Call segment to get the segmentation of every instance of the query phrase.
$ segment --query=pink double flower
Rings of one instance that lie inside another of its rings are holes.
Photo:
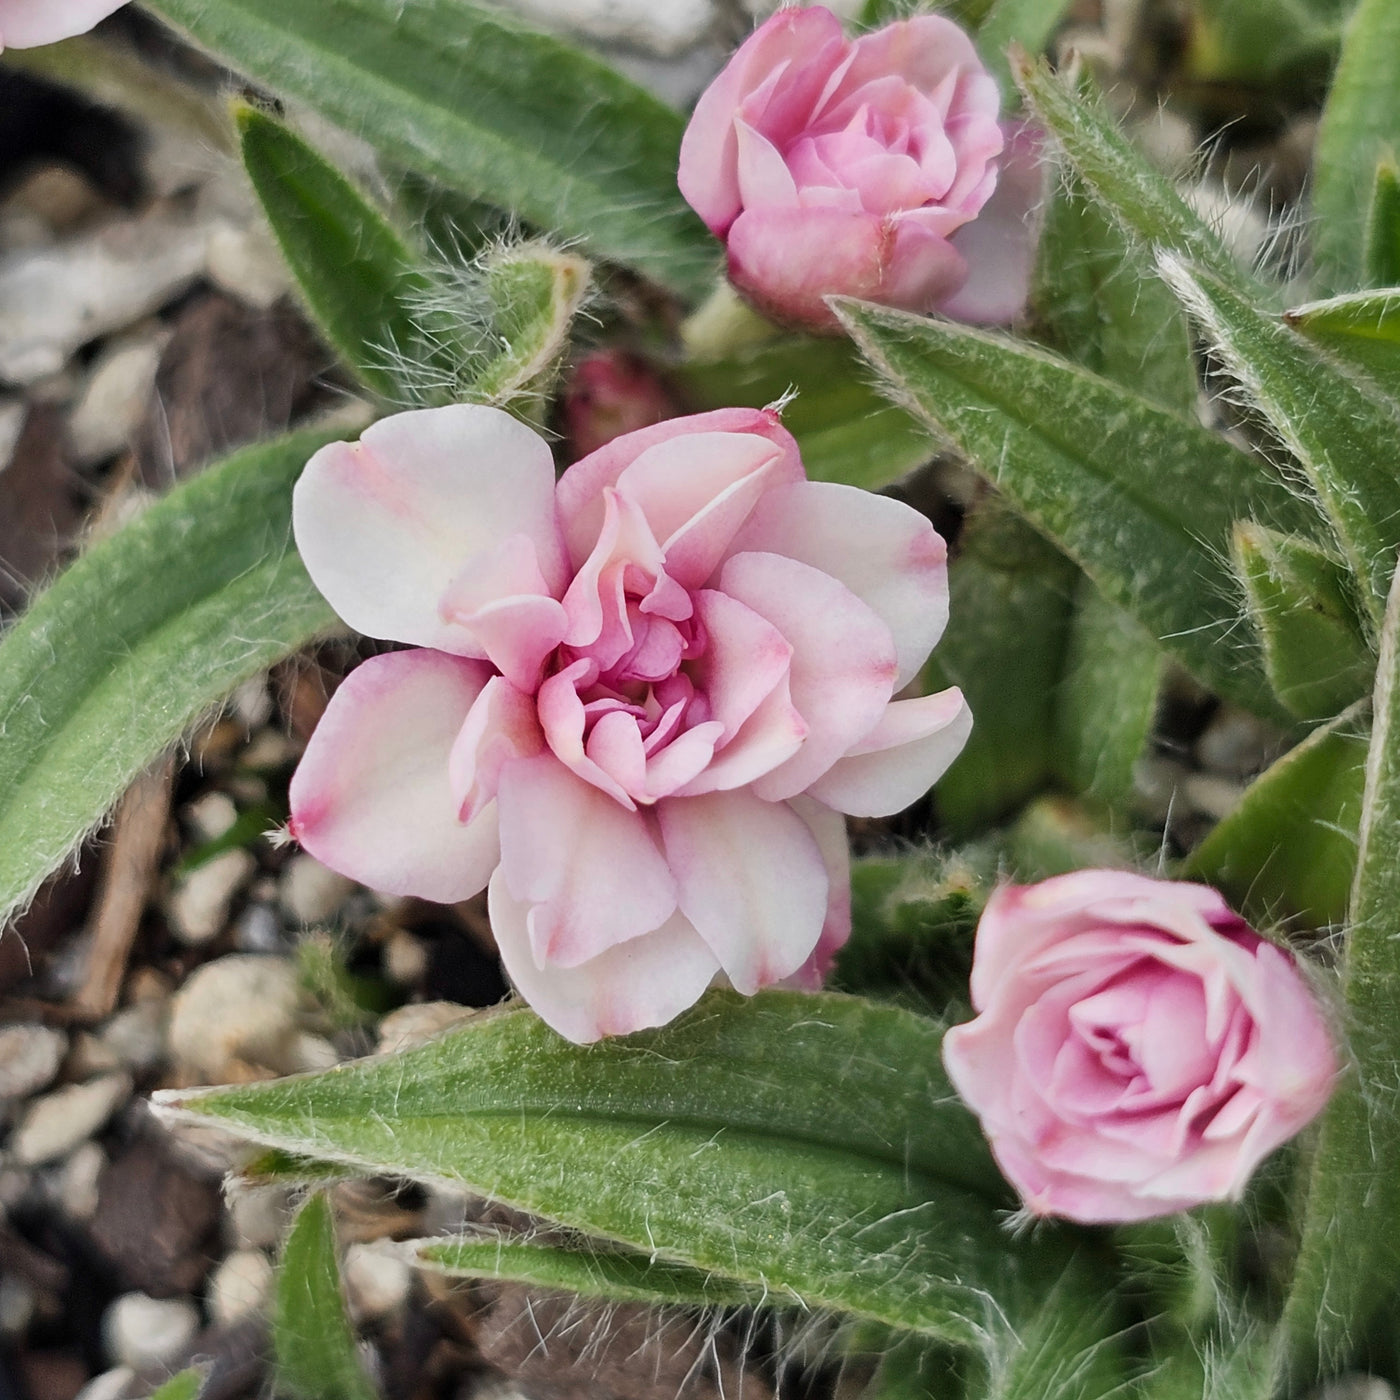
[[[959,752],[972,722],[959,691],[894,700],[920,668],[947,621],[945,545],[923,516],[893,499],[806,479],[795,443],[772,412],[735,408],[667,422],[619,437],[556,478],[546,442],[504,412],[472,405],[399,414],[315,455],[295,490],[296,541],[314,581],[343,618],[362,632],[414,646],[366,661],[338,690],[291,784],[292,833],[323,862],[379,890],[454,902],[488,887],[493,928],[510,978],[546,1021],[577,1042],[667,1022],[721,977],[745,994],[792,977],[813,986],[850,930],[845,814],[892,814],[922,795]]]

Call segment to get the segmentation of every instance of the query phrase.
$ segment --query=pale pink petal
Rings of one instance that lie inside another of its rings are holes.
[[[807,565],[780,555],[754,552],[731,556],[720,572],[720,589],[770,621],[793,648],[789,677],[791,700],[809,728],[800,751],[757,782],[754,790],[767,801],[780,801],[802,792],[876,727],[891,696],[896,667],[894,644],[888,628],[872,610],[841,583]]]
[[[484,887],[498,861],[496,810],[488,807],[465,826],[458,819],[459,804],[449,782],[449,753],[490,672],[484,665],[425,649],[372,657],[349,675],[332,698],[293,777],[290,788],[291,832],[302,846],[324,864],[379,891],[445,902],[464,900]]]
[[[960,690],[954,688],[926,697],[891,702],[874,730],[807,788],[811,795],[834,809],[857,817],[887,816],[903,810],[928,792],[963,749],[974,720]]]
[[[907,505],[884,496],[835,483],[804,482],[766,492],[730,546],[730,553],[754,551],[784,555],[809,565],[843,583],[884,621],[894,639],[897,657],[896,690],[916,676],[945,628],[948,612],[946,545],[925,517]]]
[[[577,1043],[590,1043],[606,1036],[623,1035],[671,1021],[700,997],[720,971],[715,957],[679,912],[658,928],[607,950],[576,967],[538,966],[533,956],[529,929],[530,907],[513,898],[500,871],[489,886],[489,914],[501,957],[512,983],[537,1014],[558,1033]]]
[[[448,768],[452,792],[459,809],[460,821],[470,821],[495,795],[503,764],[515,758],[534,757],[544,748],[544,739],[533,698],[499,675],[489,679],[478,696],[452,746]]]
[[[722,723],[726,741],[732,738],[789,671],[794,649],[771,622],[730,595],[713,590],[699,590],[694,596],[696,616],[708,639],[707,651],[690,666],[690,674],[708,701],[711,716]]]
[[[0,0],[0,47],[25,48],[46,45],[84,33],[125,4],[127,0]]]
[[[764,802],[745,789],[696,797],[665,799],[655,808],[668,863],[677,880],[680,909],[714,953],[736,989],[746,995],[791,975],[810,957],[819,942],[827,913],[829,881],[821,849],[807,824],[785,804]]]
[[[773,477],[773,485],[785,479],[800,480],[805,476],[796,442],[782,426],[778,415],[770,410],[727,408],[670,420],[619,436],[570,467],[559,480],[556,493],[559,517],[574,569],[580,567],[594,551],[604,525],[604,491],[617,485],[623,473],[641,457],[662,444],[698,435],[727,435],[765,439],[778,449],[780,460]],[[718,467],[725,485],[730,484],[742,473],[726,475],[723,461]],[[703,507],[704,499],[692,501],[691,515]],[[674,485],[685,490],[683,481]]]
[[[495,548],[508,536],[523,534],[534,544],[539,565],[552,590],[562,586],[566,565],[554,517],[552,457],[541,437],[504,411],[476,405],[455,405],[394,415],[367,428],[357,444],[333,443],[314,454],[293,491],[293,523],[298,548],[314,582],[346,623],[369,635],[478,656],[482,654],[466,633],[440,616],[437,606],[445,591],[476,553]]]
[[[850,844],[844,817],[812,798],[800,795],[787,804],[805,821],[817,842],[826,866],[829,881],[827,912],[821,935],[812,954],[791,978],[792,985],[805,990],[819,990],[832,966],[837,952],[849,939],[852,928],[850,862]]]
[[[557,759],[578,776],[629,811],[635,808],[635,801],[617,779],[588,756],[585,743],[586,714],[577,687],[586,677],[596,678],[597,666],[587,658],[581,658],[564,669],[546,678],[537,695],[537,713],[548,746]]]
[[[773,81],[781,69],[799,76],[799,102],[785,106],[782,114],[773,111],[761,129],[782,139],[781,128],[801,123],[826,77],[846,49],[839,20],[823,7],[782,8],[750,36],[700,98],[684,134],[679,155],[677,181],[683,197],[715,233],[722,234],[741,208],[737,165],[738,157],[735,117],[745,99],[765,80]]]
[[[1045,159],[1043,133],[1024,124],[1009,126],[995,189],[976,217],[952,235],[951,242],[967,263],[968,276],[960,287],[938,303],[937,310],[951,318],[975,323],[1004,324],[1015,320],[1023,311],[1029,294],[1046,194],[1048,165]]]
[[[737,165],[741,201],[744,207],[795,207],[799,203],[796,183],[782,156],[767,138],[742,121],[735,123],[738,144]]]
[[[507,763],[500,774],[497,798],[500,820],[502,871],[513,898],[528,906],[527,929],[536,967],[575,967],[613,946],[661,927],[677,908],[677,887],[645,814],[629,810],[570,771],[551,754]]]
[[[830,94],[826,106],[828,110],[843,104],[849,96],[867,84],[894,75],[900,76],[925,93],[933,93],[951,72],[966,68],[980,74],[985,71],[970,37],[953,21],[940,15],[921,15],[881,27],[860,37],[853,42],[853,60],[836,89]],[[997,107],[995,83],[989,115],[995,118]],[[987,104],[986,96],[979,92],[982,108]]]

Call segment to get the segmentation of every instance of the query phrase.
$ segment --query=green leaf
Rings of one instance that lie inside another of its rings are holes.
[[[233,1175],[239,1184],[250,1187],[273,1185],[300,1187],[333,1183],[353,1178],[356,1172],[343,1164],[326,1162],[273,1149],[258,1153],[235,1169]]]
[[[1098,100],[1089,100],[1078,91],[1074,75],[1055,75],[1044,61],[1035,62],[1024,54],[1012,54],[1012,70],[1032,112],[1050,134],[1087,190],[1129,234],[1146,247],[1163,246],[1183,255],[1241,289],[1259,290],[1219,237],[1185,202],[1172,185],[1137,152]]]
[[[783,424],[797,439],[809,478],[879,490],[933,457],[935,446],[924,428],[900,408],[893,407],[865,382],[865,369],[848,344],[840,340],[809,338],[776,342],[724,360],[692,362],[678,369],[676,378],[697,410],[735,406],[763,407],[792,397],[782,407]]]
[[[930,691],[953,685],[962,687],[976,721],[966,746],[938,784],[936,800],[941,821],[954,837],[969,835],[1012,812],[1048,782],[1053,764],[1056,688],[1060,680],[1079,574],[1072,563],[993,495],[983,500],[964,526],[949,574],[950,597],[949,624],[926,668],[923,685]]]
[[[197,1400],[209,1375],[211,1368],[209,1362],[189,1367],[177,1373],[165,1382],[151,1394],[150,1400]]]
[[[1371,379],[1392,397],[1400,398],[1400,290],[1393,289],[1351,294],[1308,304],[1286,313],[1284,320],[1307,340]]]
[[[153,0],[152,8],[238,69],[281,95],[304,101],[402,166],[431,176],[471,197],[511,211],[538,228],[582,241],[588,251],[633,267],[685,296],[700,296],[715,275],[719,247],[681,198],[674,179],[684,118],[621,75],[559,40],[533,32],[463,0],[341,0],[333,7],[320,0]]]
[[[1323,288],[1333,292],[1350,291],[1362,286],[1366,271],[1367,215],[1378,161],[1400,148],[1400,87],[1394,79],[1400,67],[1400,9],[1390,0],[1359,0],[1345,31],[1341,55],[1318,131],[1313,168],[1314,263]]]
[[[404,387],[394,365],[431,353],[423,338],[421,305],[432,284],[415,253],[368,198],[288,126],[252,106],[241,105],[236,114],[244,165],[310,312],[326,339],[371,392],[390,402],[405,401]]]
[[[1070,6],[1071,0],[994,0],[978,30],[977,41],[979,52],[1005,92],[1009,93],[1012,86],[1007,57],[1009,46],[1015,43],[1032,53],[1041,53]]]
[[[529,1241],[484,1233],[479,1236],[411,1242],[417,1264],[451,1276],[511,1281],[610,1301],[667,1304],[701,1308],[758,1306],[770,1301],[764,1289],[744,1286],[730,1279],[638,1253],[577,1241],[569,1245]]]
[[[1400,482],[1390,460],[1400,431],[1400,407],[1367,382],[1342,371],[1307,345],[1281,321],[1261,311],[1224,282],[1164,254],[1162,272],[1211,339],[1216,350],[1283,443],[1295,454],[1330,521],[1347,563],[1358,579],[1366,609],[1378,624],[1400,544]]]
[[[1315,731],[1252,782],[1236,810],[1219,823],[1185,863],[1181,875],[1215,884],[1239,907],[1259,923],[1292,916],[1313,929],[1342,923],[1354,868],[1367,744],[1359,711],[1353,709]]]
[[[171,492],[120,533],[91,548],[46,590],[0,640],[0,925],[28,901],[44,878],[73,852],[140,772],[236,686],[337,625],[334,615],[311,583],[290,541],[290,490],[310,454],[336,433],[311,430],[243,451]]]
[[[1039,349],[978,330],[845,301],[840,315],[858,345],[889,386],[887,392],[920,413],[976,466],[1035,527],[1051,538],[1092,578],[1106,598],[1122,607],[1208,686],[1261,714],[1277,714],[1255,641],[1240,631],[1236,584],[1226,561],[1233,523],[1243,517],[1309,532],[1309,512],[1267,467],[1201,427]]]
[[[273,1344],[279,1388],[300,1400],[377,1400],[377,1393],[361,1365],[342,1292],[332,1212],[328,1197],[322,1193],[313,1194],[299,1211],[285,1246],[277,1280],[273,1317]]]
[[[1355,880],[1351,894],[1342,981],[1351,1072],[1337,1089],[1323,1117],[1303,1218],[1302,1240],[1282,1324],[1298,1379],[1338,1369],[1361,1340],[1368,1324],[1391,1306],[1400,1280],[1400,1096],[1400,876],[1400,718],[1400,582],[1389,593],[1376,680],[1372,737],[1366,764]]]
[[[1337,559],[1303,539],[1281,535],[1254,524],[1242,523],[1235,529],[1234,560],[1246,589],[1251,615],[1263,639],[1266,668],[1276,693],[1287,708],[1303,720],[1319,720],[1334,716],[1369,692],[1374,674],[1374,659],[1359,623],[1349,576]]]
[[[1192,84],[1282,86],[1288,82],[1307,91],[1317,69],[1326,70],[1340,42],[1340,23],[1334,5],[1320,5],[1314,0],[1193,0],[1188,26],[1189,36],[1185,65],[1186,75]]]
[[[1051,1230],[1018,1242],[998,1224],[1005,1188],[989,1170],[978,1126],[952,1093],[940,1064],[940,1027],[909,1012],[830,994],[770,992],[751,999],[716,991],[668,1028],[582,1047],[567,1043],[523,1009],[488,1013],[420,1048],[282,1082],[163,1095],[162,1102],[270,1145],[394,1175],[444,1178],[594,1236],[770,1291],[775,1300],[840,1311],[958,1342],[975,1344],[998,1309],[1017,1317],[1065,1263],[1064,1240]]]
[[[1067,171],[1050,202],[1040,246],[1032,299],[1039,339],[1075,362],[1185,416],[1194,415],[1198,388],[1190,332],[1179,303],[1161,279],[1147,245],[1127,235],[1098,203],[1086,197],[1080,180]]]
[[[1054,772],[1073,790],[1110,805],[1122,802],[1133,790],[1134,767],[1151,733],[1162,669],[1162,655],[1154,639],[1120,608],[1106,600],[1090,580],[1080,577],[1069,626],[1063,669],[1055,696],[1055,734],[1052,748]]]
[[[1365,283],[1371,287],[1385,288],[1400,285],[1400,169],[1391,156],[1377,162],[1367,227],[1364,254]]]

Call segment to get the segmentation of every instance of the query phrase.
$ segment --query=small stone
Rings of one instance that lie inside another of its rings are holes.
[[[115,1052],[101,1041],[97,1035],[88,1031],[78,1031],[73,1037],[71,1049],[66,1062],[66,1073],[70,1079],[82,1081],[93,1078],[101,1074],[111,1073],[123,1068]]]
[[[212,790],[186,805],[182,814],[202,840],[211,841],[223,836],[237,821],[238,813],[236,804],[226,793],[218,790]]]
[[[23,400],[0,401],[0,472],[10,465],[24,427],[28,411],[27,406]]]
[[[293,1213],[293,1194],[290,1188],[279,1185],[239,1185],[236,1179],[230,1186],[227,1200],[229,1228],[233,1242],[243,1248],[268,1249],[277,1247],[285,1236]]]
[[[91,466],[126,448],[143,420],[166,336],[160,331],[133,337],[106,347],[96,361],[81,396],[69,418],[69,436],[77,466]]]
[[[566,29],[600,43],[615,44],[669,58],[678,55],[702,39],[716,18],[710,0],[667,0],[663,5],[651,0],[516,0],[517,7],[531,18],[547,26]]]
[[[272,1264],[260,1249],[241,1249],[229,1254],[211,1276],[208,1286],[207,1302],[210,1315],[215,1324],[226,1325],[244,1316],[261,1311],[270,1297],[274,1276]]]
[[[1233,195],[1220,185],[1204,181],[1183,186],[1182,193],[1199,217],[1210,226],[1239,260],[1251,266],[1256,262],[1271,236],[1268,222],[1245,196]]]
[[[1183,763],[1150,753],[1139,759],[1134,768],[1134,806],[1145,820],[1158,824],[1165,823],[1172,814],[1180,790],[1190,771]]]
[[[413,1271],[406,1261],[377,1244],[352,1243],[346,1250],[343,1273],[347,1297],[352,1316],[358,1321],[379,1321],[396,1313],[406,1302],[412,1283]]]
[[[241,886],[252,876],[257,867],[256,859],[246,849],[236,848],[221,853],[196,868],[173,892],[168,902],[167,913],[173,931],[179,940],[189,946],[198,946],[218,936],[227,924],[230,904]]]
[[[61,1166],[56,1183],[58,1198],[65,1213],[73,1220],[89,1221],[97,1212],[99,1200],[99,1180],[107,1164],[107,1154],[97,1142],[89,1141],[79,1146]]]
[[[1276,731],[1254,716],[1242,710],[1224,706],[1213,718],[1196,743],[1196,757],[1204,769],[1231,777],[1249,777],[1261,771],[1277,755],[1280,747]]]
[[[254,954],[281,954],[288,951],[288,943],[283,933],[280,919],[274,909],[266,903],[255,902],[249,904],[235,920],[233,938],[235,948],[240,952]]]
[[[1203,773],[1193,773],[1187,777],[1182,786],[1181,793],[1186,805],[1193,811],[1206,815],[1217,821],[1222,820],[1233,812],[1243,795],[1244,790],[1241,784],[1215,775]]]
[[[413,987],[419,984],[425,975],[429,965],[429,952],[423,940],[405,930],[398,930],[387,940],[382,953],[382,964],[386,976],[401,987]]]
[[[1198,144],[1195,129],[1191,122],[1165,105],[1156,104],[1134,126],[1133,135],[1138,145],[1157,168],[1173,178],[1188,172],[1197,156]]]
[[[68,1086],[31,1102],[10,1140],[10,1156],[20,1165],[34,1166],[63,1157],[98,1131],[131,1094],[132,1082],[126,1074],[110,1074],[83,1083]]]
[[[1338,1377],[1326,1383],[1317,1394],[1319,1400],[1396,1400],[1396,1391],[1383,1378],[1357,1373],[1349,1373]]]
[[[136,969],[129,978],[126,985],[126,999],[130,1004],[151,1000],[165,1002],[173,992],[173,986],[169,977],[157,969],[147,966]]]
[[[298,756],[298,749],[288,737],[273,729],[263,729],[254,736],[240,756],[241,767],[257,770],[274,770],[288,765]]]
[[[343,1058],[332,1043],[323,1037],[300,1031],[295,1038],[286,1055],[284,1073],[299,1073],[320,1071],[334,1067]]]
[[[38,1024],[25,1023],[0,1028],[0,1098],[22,1098],[45,1088],[55,1077],[62,1063],[68,1047],[67,1037],[61,1031]]]
[[[227,222],[219,222],[210,230],[206,250],[206,270],[210,280],[223,291],[260,310],[266,310],[290,290],[290,281],[284,259],[269,235],[260,227],[239,227]]]
[[[191,1343],[199,1330],[200,1317],[193,1304],[183,1299],[156,1299],[138,1291],[120,1296],[109,1307],[103,1317],[102,1328],[105,1346],[110,1360],[137,1369],[171,1363]]]
[[[473,1010],[453,1002],[436,1001],[424,1003],[411,1003],[397,1009],[382,1019],[379,1029],[378,1053],[392,1053],[412,1048],[472,1016]]]
[[[37,1302],[33,1287],[18,1275],[10,1274],[0,1274],[0,1337],[11,1342],[23,1337],[35,1313]]]
[[[294,1050],[298,1031],[299,982],[295,966],[287,959],[234,953],[202,966],[189,978],[174,999],[169,1037],[171,1050],[181,1064],[210,1083],[222,1082],[233,1061],[251,1062],[278,1073]]]
[[[64,233],[89,220],[102,210],[104,202],[100,193],[86,177],[69,165],[44,165],[31,173],[16,187],[7,200],[8,207],[30,213],[43,221],[54,233]]]
[[[235,689],[228,702],[229,709],[250,732],[268,723],[274,712],[274,703],[265,677],[257,676],[245,681]]]
[[[125,1400],[129,1392],[129,1388],[136,1379],[136,1373],[132,1367],[123,1365],[101,1373],[94,1377],[79,1391],[73,1400]]]
[[[99,1033],[99,1040],[116,1058],[119,1064],[139,1074],[148,1072],[160,1065],[166,1056],[166,1041],[169,1015],[167,1003],[146,999],[113,1015]]]
[[[354,889],[354,882],[323,865],[309,854],[299,853],[290,859],[283,870],[279,884],[279,901],[284,912],[294,922],[306,925],[319,924],[332,918]]]

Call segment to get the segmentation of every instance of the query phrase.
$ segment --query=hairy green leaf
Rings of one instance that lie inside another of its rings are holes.
[[[1308,304],[1286,313],[1284,320],[1305,338],[1351,368],[1367,375],[1391,397],[1400,398],[1400,290],[1394,289],[1350,294]]]
[[[932,458],[935,448],[925,428],[899,408],[891,406],[865,382],[866,370],[848,345],[840,340],[809,338],[776,342],[724,360],[691,362],[677,372],[678,382],[699,409],[739,406],[763,407],[784,400],[783,424],[797,439],[809,477],[877,490]]]
[[[462,0],[339,0],[333,7],[320,0],[155,0],[150,7],[238,69],[281,94],[306,102],[398,164],[435,178],[471,197],[507,209],[538,228],[582,240],[587,251],[632,266],[683,295],[698,296],[715,276],[718,246],[682,199],[674,183],[683,117],[608,67],[560,41],[522,28],[500,15]]]
[[[330,1198],[319,1192],[312,1195],[298,1213],[287,1240],[278,1273],[273,1314],[273,1345],[279,1389],[300,1400],[377,1400],[377,1393],[361,1365],[342,1290]]]
[[[31,897],[43,879],[70,855],[139,773],[237,685],[336,626],[336,618],[309,580],[290,540],[290,490],[308,457],[335,433],[312,430],[246,450],[174,490],[117,535],[93,547],[54,582],[0,640],[0,925]]]
[[[1046,63],[1034,61],[1024,54],[1012,54],[1012,70],[1032,112],[1051,135],[1086,190],[1134,238],[1147,247],[1163,246],[1186,256],[1237,287],[1258,293],[1258,288],[1220,239],[1186,203],[1173,186],[1137,152],[1099,102],[1084,96],[1074,75],[1055,75]]]
[[[1007,55],[1009,47],[1014,43],[1033,53],[1042,52],[1070,5],[1071,0],[994,0],[978,29],[977,44],[984,61],[1006,91],[1012,87]]]
[[[450,1240],[429,1239],[411,1243],[418,1264],[452,1276],[511,1281],[615,1302],[638,1302],[708,1308],[757,1306],[769,1301],[765,1290],[640,1253],[601,1247],[580,1239],[567,1244],[536,1241],[484,1233]]]
[[[288,126],[254,107],[243,105],[236,111],[244,165],[307,306],[325,337],[370,391],[395,403],[409,398],[395,365],[433,353],[423,337],[421,303],[432,285],[416,254],[371,201]]]
[[[166,1381],[151,1395],[150,1400],[197,1400],[208,1377],[211,1368],[208,1363],[189,1367],[179,1372]]]
[[[1365,282],[1367,286],[1381,288],[1394,287],[1400,284],[1400,170],[1393,157],[1386,157],[1377,163],[1366,233],[1364,256]]]
[[[1391,0],[1360,0],[1345,31],[1341,55],[1318,131],[1313,170],[1314,258],[1317,274],[1324,288],[1337,293],[1362,287],[1366,272],[1367,215],[1378,161],[1400,149],[1400,88],[1395,79],[1400,66],[1400,8]]]
[[[1259,776],[1248,788],[1239,806],[1219,824],[1187,860],[1181,874],[1217,885],[1239,907],[1259,922],[1294,917],[1314,929],[1341,923],[1345,915],[1355,862],[1367,742],[1360,712],[1353,709],[1313,733]]]
[[[1019,1315],[1065,1263],[1064,1241],[1049,1231],[1021,1243],[1003,1232],[996,1217],[1005,1189],[988,1167],[977,1124],[952,1094],[939,1062],[940,1027],[908,1012],[840,996],[771,992],[749,999],[716,991],[668,1028],[584,1047],[568,1044],[523,1009],[486,1014],[418,1049],[284,1082],[163,1095],[163,1102],[267,1144],[390,1174],[449,1179],[594,1236],[770,1292],[775,1300],[840,1311],[963,1343],[978,1343],[994,1315]]]
[[[1400,483],[1390,459],[1400,428],[1400,406],[1365,381],[1344,372],[1224,282],[1165,254],[1162,261],[1164,275],[1213,342],[1217,351],[1284,444],[1295,454],[1328,518],[1348,564],[1358,580],[1367,612],[1378,626],[1400,545]]]
[[[1310,512],[1265,465],[1192,422],[1034,347],[973,329],[846,301],[840,313],[858,346],[887,382],[890,395],[923,415],[934,429],[952,442],[1028,519],[1079,564],[1109,600],[1121,606],[1205,683],[1265,716],[1278,713],[1255,640],[1240,627],[1238,588],[1227,562],[1232,525],[1243,517],[1309,532]]]
[[[1290,711],[1306,721],[1330,718],[1370,692],[1375,663],[1357,615],[1351,581],[1339,561],[1306,540],[1278,534],[1255,524],[1242,523],[1235,529],[1234,550],[1235,564],[1245,585],[1251,614],[1264,643],[1266,668],[1276,693]]]
[[[1079,574],[1070,561],[994,496],[987,497],[965,524],[950,571],[950,622],[926,668],[924,682],[929,691],[956,684],[962,688],[976,721],[966,746],[938,784],[936,801],[944,825],[956,836],[970,834],[1007,815],[1047,784],[1054,760],[1056,686],[1061,676]]]
[[[1353,1071],[1337,1089],[1324,1115],[1303,1216],[1303,1234],[1283,1321],[1293,1366],[1301,1381],[1344,1364],[1370,1322],[1393,1303],[1400,1274],[1400,1110],[1400,860],[1400,584],[1390,589],[1377,672],[1372,737],[1366,762],[1355,880],[1351,893],[1343,975],[1345,1021]]]

